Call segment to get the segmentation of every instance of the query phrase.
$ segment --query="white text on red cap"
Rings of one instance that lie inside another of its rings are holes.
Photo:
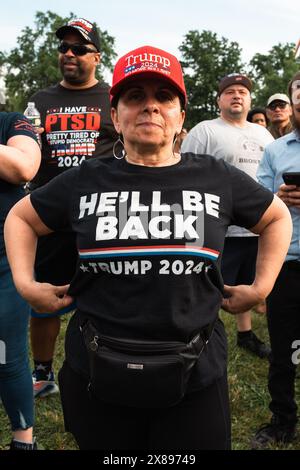
[[[152,62],[156,63],[163,64],[164,67],[169,67],[170,65],[170,60],[167,58],[157,54],[145,53],[142,54],[134,55],[127,56],[125,60],[126,60],[126,65],[127,67],[133,65],[134,65],[140,62]]]

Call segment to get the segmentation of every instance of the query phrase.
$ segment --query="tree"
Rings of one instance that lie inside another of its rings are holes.
[[[218,113],[218,107],[216,102],[218,81],[224,76],[230,73],[237,72],[242,72],[243,66],[241,59],[241,50],[237,42],[230,42],[225,38],[218,39],[217,34],[210,31],[204,31],[201,33],[195,30],[191,30],[185,36],[183,43],[179,46],[183,59],[181,62],[185,76],[185,81],[188,97],[188,110],[186,122],[187,128],[190,128],[200,121],[217,117]]]
[[[50,11],[45,12],[37,11],[35,17],[35,24],[34,28],[26,27],[17,39],[18,46],[14,48],[8,53],[0,52],[0,65],[5,72],[5,81],[8,103],[7,110],[24,111],[29,97],[38,90],[49,86],[58,82],[61,78],[60,71],[58,65],[58,54],[57,50],[58,40],[54,32],[62,25],[65,24],[71,19],[75,18],[75,14],[71,13],[65,19]],[[98,28],[101,44],[101,64],[96,76],[100,78],[105,68],[112,71],[113,65],[113,60],[116,56],[114,49],[115,39],[106,32],[108,31],[102,31]]]
[[[254,104],[258,106],[266,106],[268,97],[275,93],[287,93],[288,84],[293,75],[299,70],[299,64],[297,64],[294,57],[295,51],[294,44],[290,43],[274,45],[271,50],[266,54],[262,54],[258,53],[254,55],[250,62],[250,73],[254,83],[253,95],[254,99]]]

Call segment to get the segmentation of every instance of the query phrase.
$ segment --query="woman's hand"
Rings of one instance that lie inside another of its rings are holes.
[[[20,289],[20,293],[28,302],[37,313],[54,313],[59,310],[70,305],[74,299],[66,293],[69,289],[69,285],[60,286],[56,286],[48,283],[41,283],[33,281],[28,285]]]
[[[252,285],[244,285],[232,286],[224,285],[224,292],[229,298],[223,298],[222,304],[222,308],[227,311],[233,314],[243,313],[249,310],[256,305],[264,301],[264,296],[257,290],[256,286]]]

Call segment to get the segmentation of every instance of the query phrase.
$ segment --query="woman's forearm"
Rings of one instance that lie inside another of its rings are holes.
[[[28,224],[12,211],[8,216],[5,225],[5,242],[7,255],[13,276],[14,282],[18,291],[22,296],[26,297],[25,293],[26,287],[29,284],[34,280],[34,267],[37,239],[37,235],[33,229]]]
[[[12,208],[7,217],[4,228],[4,235],[7,255],[16,287],[22,296],[26,298],[26,289],[34,280],[34,266],[37,240],[38,236],[51,233],[50,229],[44,225],[32,207],[29,195],[21,200]]]
[[[260,234],[256,268],[256,275],[253,285],[224,286],[224,292],[226,296],[222,302],[222,307],[226,310],[234,314],[246,312],[254,306],[262,301],[268,296],[272,289],[283,263],[290,244],[292,229],[292,221],[288,210],[284,204],[277,197],[267,210],[257,225],[253,227],[252,232]]]
[[[261,294],[262,297],[266,297],[271,291],[285,259],[290,244],[292,231],[292,222],[289,212],[281,202],[275,201],[280,210],[275,213],[273,219],[264,228],[260,233],[257,258],[255,280],[253,284]]]

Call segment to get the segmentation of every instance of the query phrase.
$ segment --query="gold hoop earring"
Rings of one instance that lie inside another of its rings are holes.
[[[126,155],[125,146],[124,148],[124,143],[121,138],[121,135],[119,135],[118,140],[114,143],[113,148],[113,156],[118,160],[119,160],[123,159]],[[121,145],[121,150],[118,155],[116,149],[117,145]]]

